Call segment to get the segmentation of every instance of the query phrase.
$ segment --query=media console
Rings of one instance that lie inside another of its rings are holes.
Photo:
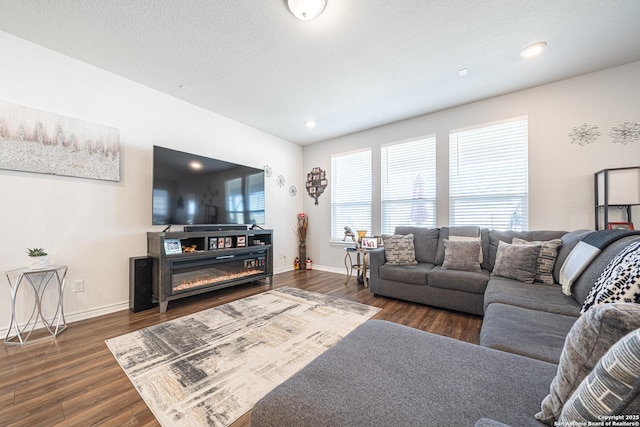
[[[153,259],[152,277],[153,289],[153,301],[158,303],[161,314],[166,312],[169,301],[214,290],[267,278],[272,283],[273,265],[272,230],[245,230],[173,232],[147,232],[148,256]]]

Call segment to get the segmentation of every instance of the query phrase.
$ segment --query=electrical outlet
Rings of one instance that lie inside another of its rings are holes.
[[[280,252],[279,255],[280,258],[286,258],[286,253],[284,252]]]
[[[75,281],[74,281],[72,286],[73,292],[83,292],[84,290],[84,280],[77,280]]]

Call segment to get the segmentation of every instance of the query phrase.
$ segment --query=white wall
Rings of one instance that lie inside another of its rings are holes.
[[[559,229],[570,230],[594,227],[593,173],[606,168],[632,166],[640,166],[640,141],[624,145],[612,143],[608,134],[612,127],[625,121],[640,122],[640,61],[630,64],[450,109],[305,147],[304,152],[304,172],[317,166],[326,169],[331,180],[331,155],[372,146],[374,179],[373,201],[375,205],[380,193],[380,148],[382,144],[433,134],[437,136],[437,226],[448,226],[448,136],[449,130],[525,115],[529,117],[529,229]],[[315,206],[311,197],[304,198],[304,209],[309,215],[310,225],[307,240],[307,253],[314,261],[314,267],[344,272],[342,246],[330,244],[330,210],[331,194],[330,185]],[[574,126],[585,124],[598,125],[601,135],[594,144],[584,146],[570,143],[569,134]],[[379,221],[374,208],[374,228],[372,234],[380,234]],[[636,225],[640,225],[640,210],[636,207],[633,212]]]
[[[302,147],[220,116],[115,75],[7,34],[0,31],[0,48],[3,58],[0,68],[0,97],[6,101],[114,127],[120,129],[121,161],[121,179],[119,183],[0,170],[0,223],[3,229],[0,253],[0,272],[26,265],[26,247],[45,247],[55,264],[68,264],[67,287],[64,297],[65,311],[69,320],[75,320],[128,307],[128,257],[146,255],[146,231],[161,231],[163,227],[151,227],[152,145],[159,145],[261,168],[268,164],[273,170],[272,178],[266,178],[266,228],[274,229],[274,260],[276,272],[289,267],[297,251],[297,243],[292,228],[302,207],[303,190],[295,198],[289,195],[288,189],[291,184],[303,189]],[[4,279],[0,288],[0,330],[5,330],[10,320],[10,302],[8,287]],[[84,293],[73,293],[69,286],[74,280],[84,280]],[[275,179],[280,173],[288,180],[285,187],[276,186]],[[18,309],[25,309],[27,302],[21,297]]]

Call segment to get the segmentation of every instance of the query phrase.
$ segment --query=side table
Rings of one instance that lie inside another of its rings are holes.
[[[369,250],[367,249],[351,247],[347,247],[343,249],[346,251],[344,261],[347,272],[347,278],[345,281],[345,286],[351,277],[354,269],[357,272],[362,272],[363,280],[363,284],[366,289],[368,286],[367,272],[368,268],[368,259],[367,259]],[[351,256],[352,252],[356,254],[356,263],[354,264]]]
[[[54,338],[67,328],[63,307],[63,295],[65,279],[68,267],[64,265],[53,265],[46,268],[40,269],[21,268],[8,271],[5,273],[9,284],[11,297],[11,321],[4,340],[4,344],[22,345],[26,343],[40,321],[44,326],[45,336],[32,340],[33,342],[48,338]],[[30,285],[33,291],[34,304],[27,321],[21,328],[19,324],[18,314],[16,308],[16,302],[18,291],[23,283]],[[43,299],[47,288],[52,286],[55,288],[54,292],[57,299],[54,303],[55,309],[53,316],[47,319],[43,313]]]

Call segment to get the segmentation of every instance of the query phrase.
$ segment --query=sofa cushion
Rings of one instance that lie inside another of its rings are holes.
[[[487,283],[490,277],[490,273],[486,270],[482,270],[478,272],[455,270],[448,270],[444,269],[440,266],[435,266],[428,274],[427,282],[430,287],[463,291],[478,294],[483,294],[486,289]]]
[[[628,333],[640,327],[640,306],[635,304],[618,303],[597,306],[580,316],[571,329],[566,338],[558,367],[557,374],[550,386],[550,394],[542,401],[541,410],[535,417],[551,426],[558,419],[566,402],[583,379],[591,372],[594,367],[611,346]]]
[[[546,241],[562,237],[567,232],[561,231],[548,231],[544,230],[538,231],[514,231],[510,230],[506,231],[490,230],[489,233],[489,240],[488,255],[483,263],[482,268],[492,271],[494,267],[498,248],[499,241],[503,241],[506,243],[512,243],[512,239],[515,237],[529,241]]]
[[[538,311],[515,306],[495,303],[489,306],[484,316],[480,337],[480,345],[553,363],[558,365],[566,337],[576,320],[576,317]]]
[[[545,283],[551,284],[555,283],[553,273],[558,253],[558,249],[562,244],[562,239],[554,239],[547,241],[535,241],[531,242],[516,237],[512,239],[514,244],[540,244],[540,250],[536,265],[535,281]]]
[[[495,303],[502,303],[540,311],[560,314],[578,317],[581,307],[574,298],[562,294],[561,289],[558,285],[539,284],[533,285],[528,284],[514,280],[492,276],[487,285],[484,297],[485,312],[490,304]]]
[[[621,425],[638,425],[637,402],[633,403],[638,397],[640,390],[640,328],[630,333],[615,344],[599,361],[589,376],[582,381],[577,389],[564,406],[559,421],[559,425],[579,425],[590,421],[601,422],[605,417],[619,415],[625,413],[634,415],[629,424],[621,423]],[[634,409],[628,410],[631,404]]]
[[[481,260],[480,258],[482,254],[481,243],[480,239],[474,240],[459,240],[461,241],[444,239],[445,251],[445,256],[441,268],[446,269],[468,271],[480,272],[481,268],[480,266]]]
[[[573,296],[578,303],[582,306],[588,295],[596,282],[604,270],[611,260],[633,241],[640,239],[640,236],[627,236],[607,246],[591,263],[574,283],[571,290]]]
[[[389,265],[388,263],[379,267],[379,277],[387,280],[418,285],[427,285],[427,273],[434,268],[434,264],[422,263],[410,266]]]
[[[252,427],[273,426],[408,426],[422,423],[433,426],[471,426],[482,417],[494,419],[517,427],[539,425],[533,416],[554,375],[555,365],[428,333],[382,320],[369,320],[357,328],[335,345],[269,393],[256,404],[251,415]]]
[[[585,312],[593,306],[605,303],[616,302],[640,303],[640,240],[637,240],[630,244],[611,260],[596,282],[583,304],[581,313]]]
[[[439,228],[429,228],[410,226],[397,226],[395,230],[394,234],[399,235],[404,235],[413,234],[414,238],[415,259],[419,263],[428,263],[435,264],[436,255],[437,251],[439,234]]]
[[[436,265],[441,265],[444,261],[445,249],[444,240],[459,240],[475,238],[480,238],[482,245],[482,263],[488,255],[488,230],[473,226],[462,226],[460,227],[444,227],[440,228],[440,234],[435,262]]]
[[[559,276],[561,268],[567,258],[575,246],[588,234],[592,232],[591,230],[575,230],[577,231],[572,231],[565,234],[561,237],[563,243],[562,244],[558,251],[558,255],[556,261],[553,274],[555,283],[559,283]]]
[[[496,276],[514,279],[525,283],[532,284],[535,278],[537,261],[540,250],[540,245],[527,244],[527,245],[510,244],[500,241],[498,247],[493,273]]]
[[[395,265],[409,265],[418,264],[415,258],[414,237],[412,233],[407,235],[383,235],[382,238],[384,243],[385,255],[388,264]]]

